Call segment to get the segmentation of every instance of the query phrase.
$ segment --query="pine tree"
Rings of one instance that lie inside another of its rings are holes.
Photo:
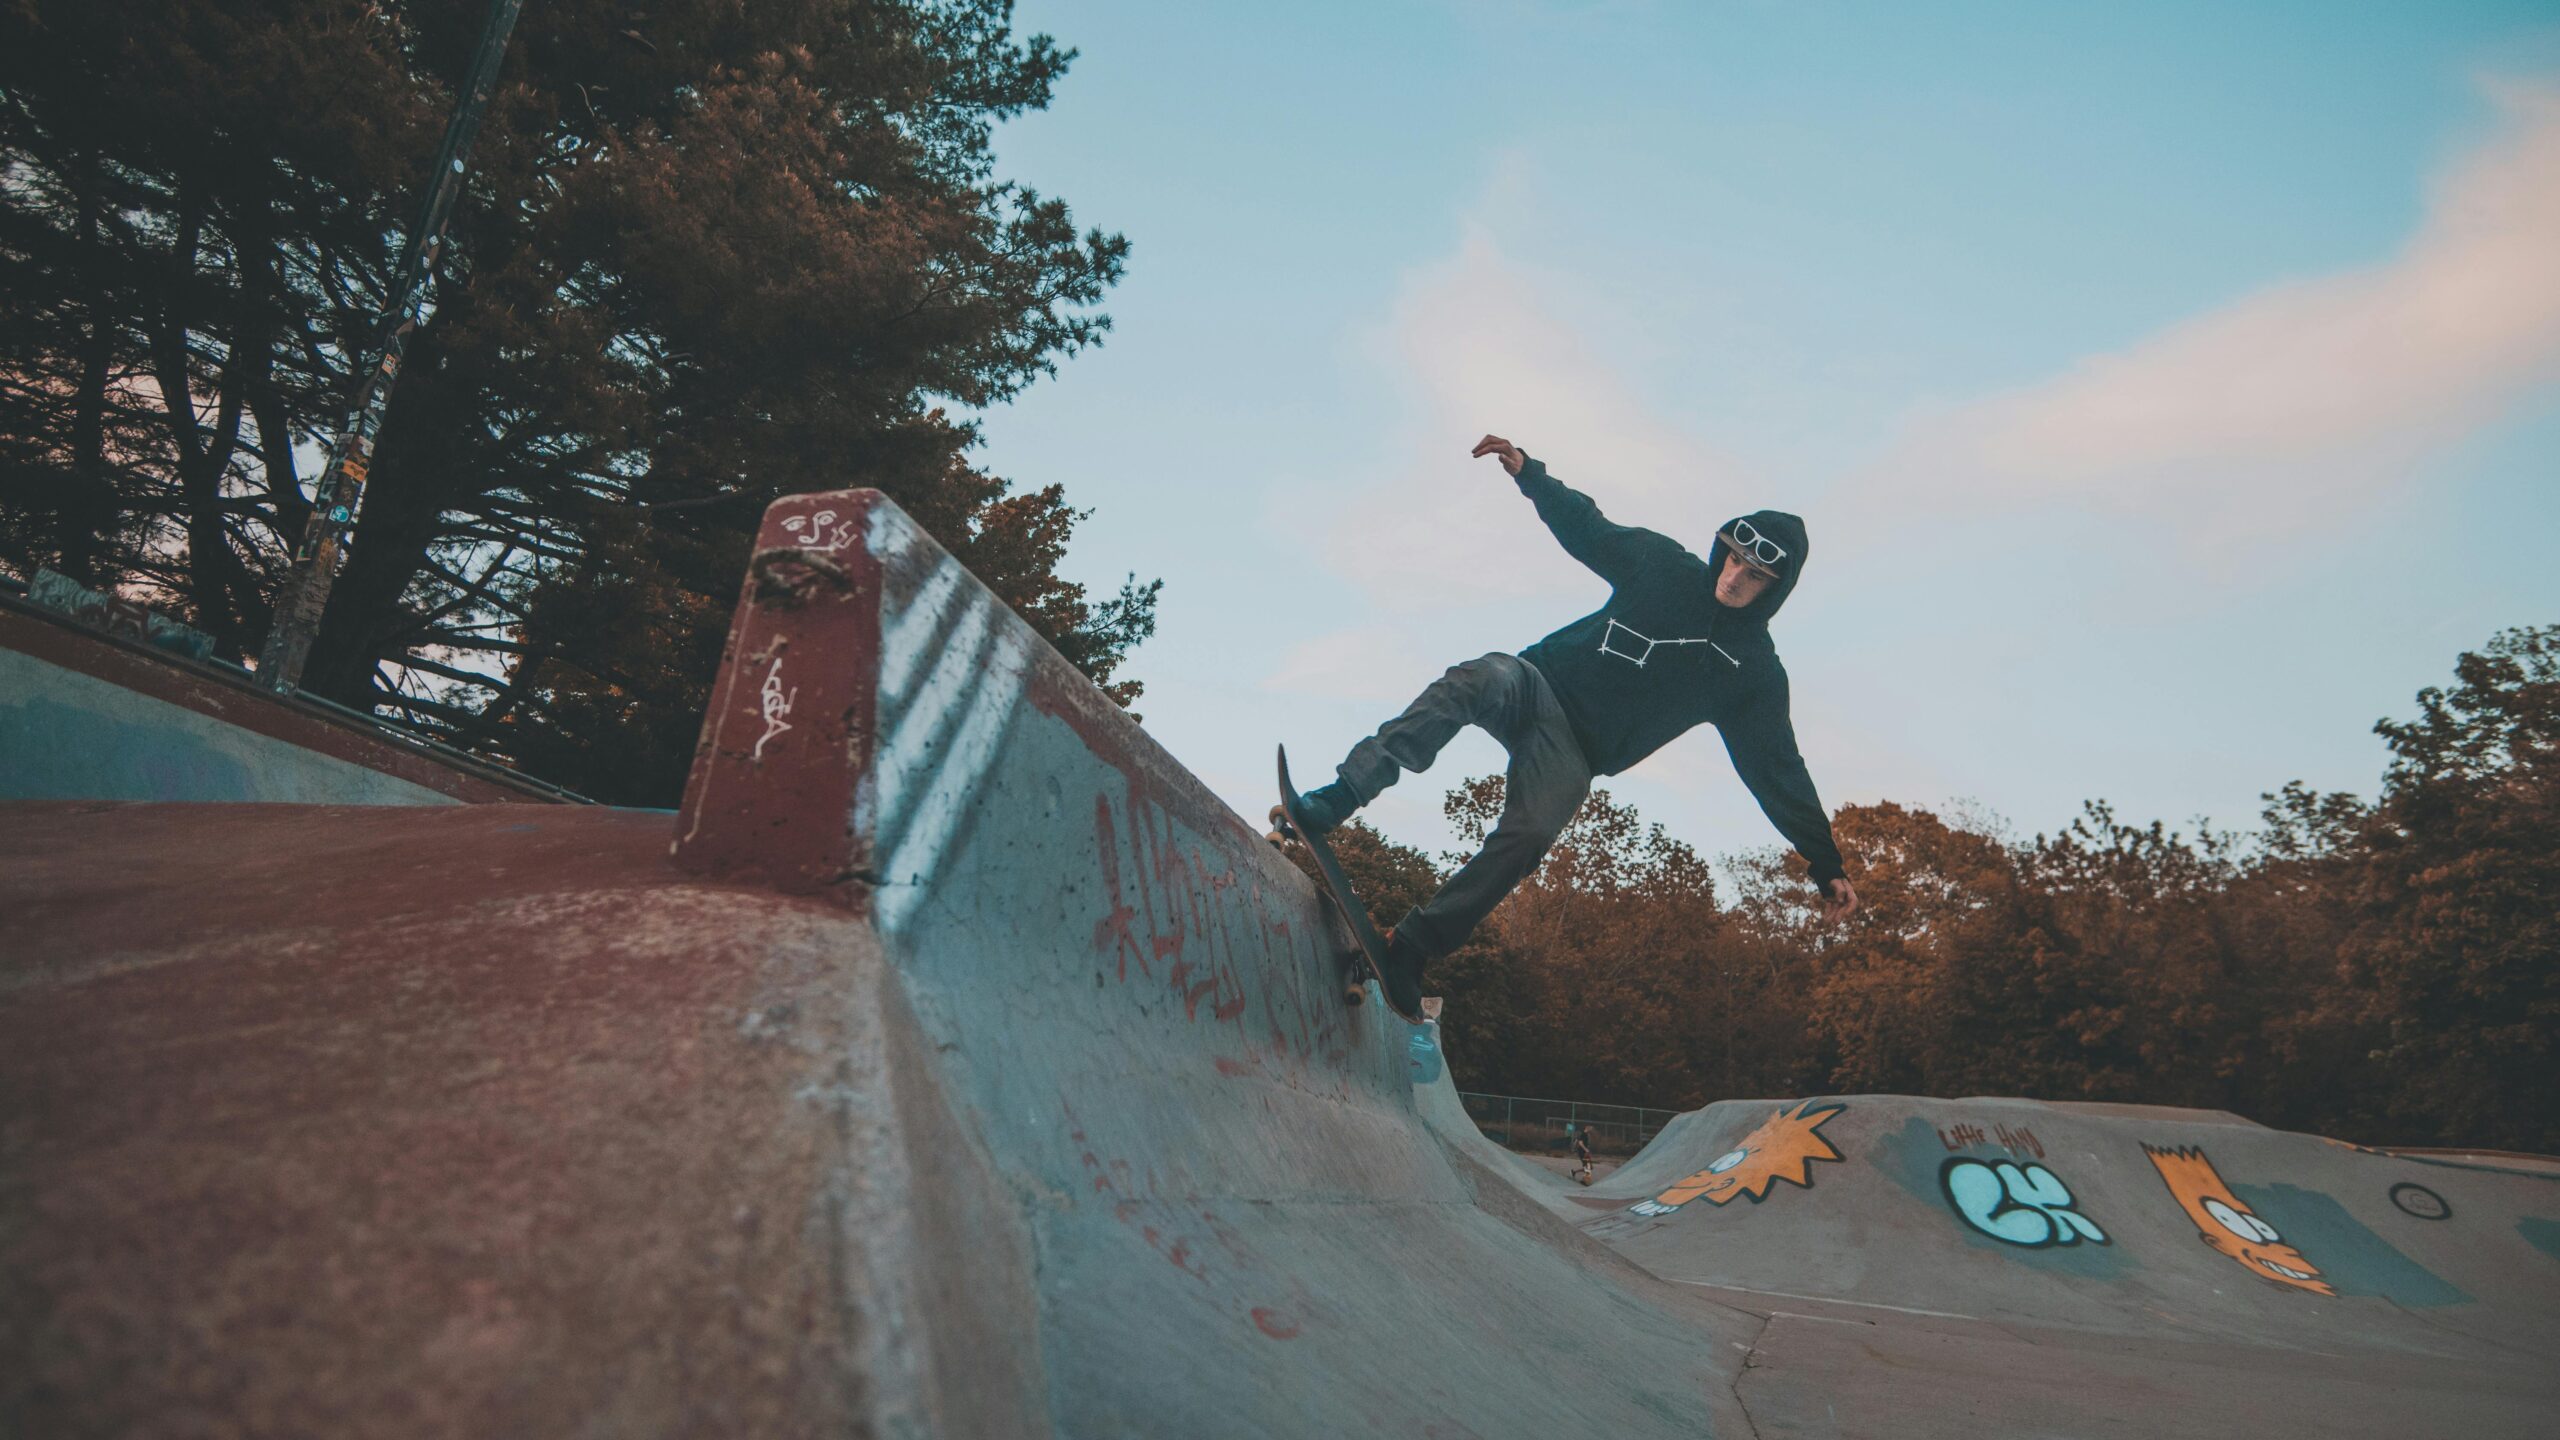
[[[969,463],[975,427],[953,413],[1004,401],[1108,330],[1094,306],[1123,270],[1126,241],[1075,226],[1064,203],[993,175],[992,126],[1048,102],[1073,53],[1010,31],[1007,2],[549,0],[526,11],[474,156],[474,172],[386,418],[360,524],[305,677],[307,687],[509,757],[606,798],[665,803],[679,784],[747,546],[763,505],[781,494],[865,484],[884,489],[1124,704],[1137,692],[1115,669],[1153,624],[1153,584],[1097,600],[1055,573],[1078,513],[1055,487],[1021,490]],[[0,13],[0,152],[8,167],[0,240],[0,558],[165,595],[234,656],[254,651],[307,505],[300,488],[344,405],[483,7],[478,0],[301,4],[156,0],[26,0]]]

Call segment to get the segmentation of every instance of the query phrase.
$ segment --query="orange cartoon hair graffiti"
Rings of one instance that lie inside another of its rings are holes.
[[[1718,1206],[1744,1196],[1757,1204],[1780,1179],[1804,1188],[1811,1188],[1811,1167],[1817,1161],[1839,1161],[1842,1157],[1819,1132],[1822,1125],[1846,1107],[1837,1105],[1807,1114],[1812,1101],[1802,1101],[1790,1112],[1782,1106],[1733,1148],[1701,1170],[1683,1178],[1652,1199],[1630,1207],[1636,1214],[1663,1215],[1701,1197]]]
[[[2197,1229],[2204,1243],[2260,1277],[2294,1288],[2332,1297],[2337,1293],[2318,1269],[2232,1192],[2203,1151],[2196,1147],[2159,1148],[2144,1144],[2143,1149]]]

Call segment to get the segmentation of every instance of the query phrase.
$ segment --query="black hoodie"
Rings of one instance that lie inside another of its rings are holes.
[[[1527,459],[1516,481],[1565,550],[1613,586],[1607,606],[1547,636],[1520,654],[1542,673],[1556,693],[1596,775],[1618,774],[1702,722],[1718,726],[1738,774],[1775,826],[1808,862],[1817,885],[1844,874],[1828,819],[1799,752],[1791,723],[1787,676],[1767,626],[1801,576],[1808,542],[1802,520],[1784,512],[1762,511],[1741,518],[1785,550],[1776,581],[1746,608],[1726,608],[1713,591],[1726,551],[1722,526],[1704,561],[1664,534],[1609,522],[1589,498],[1561,484],[1535,459]]]

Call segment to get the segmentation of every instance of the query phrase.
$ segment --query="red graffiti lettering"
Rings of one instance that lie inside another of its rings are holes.
[[[1132,834],[1132,853],[1137,865],[1137,888],[1153,951],[1158,957],[1179,949],[1178,934],[1168,943],[1166,926],[1159,921],[1156,909],[1156,886],[1161,884],[1161,871],[1157,857],[1158,843],[1141,795],[1133,783],[1127,804]]]
[[[2030,1130],[2023,1127],[2013,1130],[2005,1124],[1995,1127],[1995,1135],[1999,1144],[2015,1154],[2030,1154],[2039,1160],[2045,1156],[2045,1150]]]
[[[1317,935],[1302,946],[1282,896],[1213,846],[1182,835],[1171,813],[1153,802],[1147,786],[1127,771],[1126,796],[1096,795],[1094,833],[1105,913],[1093,926],[1094,950],[1110,954],[1118,983],[1129,984],[1132,959],[1142,980],[1161,980],[1187,1023],[1199,1023],[1203,1009],[1214,1022],[1253,1027],[1258,1040],[1244,1044],[1243,1059],[1221,1063],[1220,1074],[1279,1073],[1264,1064],[1265,1054],[1286,1062],[1286,1077],[1298,1087],[1348,1093],[1353,1087],[1345,1041],[1351,1028],[1335,1000],[1330,947]],[[1256,1003],[1264,1012],[1260,1023],[1247,1020]]]
[[[1136,913],[1125,903],[1122,890],[1117,835],[1108,797],[1096,796],[1096,842],[1107,897],[1111,907],[1105,918],[1095,925],[1093,943],[1097,951],[1111,945],[1116,949],[1118,978],[1125,983],[1129,958],[1136,956],[1143,974],[1147,971],[1147,961],[1130,929]]]

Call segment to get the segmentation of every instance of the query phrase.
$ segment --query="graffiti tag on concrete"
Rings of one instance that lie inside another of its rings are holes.
[[[1810,1189],[1813,1163],[1843,1158],[1820,1133],[1821,1127],[1847,1107],[1836,1105],[1808,1114],[1812,1101],[1802,1101],[1791,1112],[1782,1107],[1732,1149],[1652,1198],[1629,1207],[1633,1214],[1652,1216],[1665,1215],[1700,1197],[1722,1206],[1740,1195],[1758,1204],[1780,1179]]]
[[[786,517],[780,522],[795,544],[807,551],[824,554],[843,550],[854,542],[854,523],[850,520],[839,521],[836,510],[826,509],[809,516],[792,515]]]
[[[781,680],[782,658],[776,656],[759,690],[759,712],[766,729],[753,747],[751,758],[760,762],[766,745],[779,735],[793,728],[787,718],[796,700],[797,688],[786,691]]]
[[[1988,1135],[1980,1126],[1970,1123],[1959,1123],[1951,1127],[1938,1127],[1936,1132],[1943,1146],[1950,1151],[1960,1151],[1994,1142],[2013,1154],[2030,1155],[2040,1160],[2045,1156],[2045,1149],[2030,1130],[2022,1126],[2013,1128],[2005,1124],[1996,1125]]]
[[[2444,1220],[2450,1217],[2450,1205],[2441,1195],[2425,1186],[2409,1182],[2404,1182],[2391,1187],[2388,1195],[2395,1207],[2416,1218],[2428,1220]]]
[[[1233,1028],[1246,1050],[1242,1058],[1219,1057],[1221,1074],[1272,1073],[1304,1088],[1338,1090],[1350,1083],[1341,1066],[1350,1040],[1338,992],[1313,945],[1302,945],[1285,918],[1284,899],[1194,843],[1186,849],[1172,816],[1133,776],[1125,804],[1116,808],[1108,794],[1094,797],[1094,846],[1104,911],[1091,930],[1097,982],[1135,987],[1142,994],[1170,992],[1177,1006],[1164,1012],[1190,1023],[1211,1022]],[[1274,970],[1245,963],[1258,946],[1284,945],[1306,961]],[[1263,1073],[1266,1059],[1282,1068]],[[1261,1014],[1247,1018],[1257,999]]]
[[[2146,1144],[2142,1147],[2207,1246],[2239,1263],[2253,1274],[2289,1287],[2326,1295],[2337,1294],[2315,1266],[2233,1193],[2201,1147],[2158,1148]]]
[[[2102,1246],[2111,1243],[2103,1228],[2078,1210],[2078,1203],[2066,1182],[2043,1165],[1958,1157],[1947,1161],[1940,1171],[1940,1184],[1953,1210],[1972,1228],[2005,1243],[2024,1248],[2071,1246],[2085,1241]]]

